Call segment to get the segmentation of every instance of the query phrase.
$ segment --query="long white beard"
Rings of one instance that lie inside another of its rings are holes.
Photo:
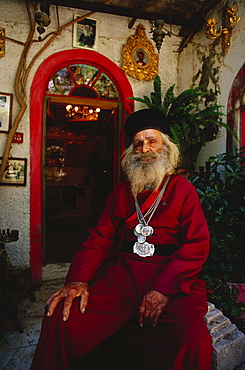
[[[123,168],[131,184],[131,189],[134,196],[136,196],[144,190],[147,189],[155,190],[159,188],[165,176],[169,171],[171,167],[167,158],[164,152],[158,153],[148,152],[146,153],[141,153],[137,154],[131,153],[126,154],[124,159]],[[149,163],[147,160],[148,157]]]
[[[90,29],[84,29],[83,32],[84,36],[89,37],[89,36],[93,35],[93,31]]]

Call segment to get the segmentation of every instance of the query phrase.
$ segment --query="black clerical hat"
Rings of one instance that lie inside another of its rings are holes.
[[[155,129],[167,134],[169,134],[169,130],[167,125],[166,122],[165,116],[158,110],[150,109],[143,109],[134,112],[130,115],[128,117],[125,122],[124,126],[124,130],[125,132],[130,138],[132,140],[135,134],[143,130],[150,129]]]

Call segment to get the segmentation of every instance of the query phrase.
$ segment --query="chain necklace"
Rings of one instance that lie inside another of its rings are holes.
[[[137,254],[142,257],[145,257],[153,255],[155,251],[155,247],[153,244],[149,244],[146,240],[147,237],[152,235],[154,231],[152,227],[149,223],[153,216],[159,204],[164,193],[168,183],[171,180],[169,175],[166,181],[161,190],[156,198],[153,203],[144,215],[143,215],[139,205],[137,197],[134,197],[137,216],[139,223],[135,226],[134,231],[134,235],[137,236],[137,241],[133,247],[133,252]],[[147,222],[146,219],[147,215],[148,217]]]

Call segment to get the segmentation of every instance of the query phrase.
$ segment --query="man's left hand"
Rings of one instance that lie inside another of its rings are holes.
[[[161,314],[164,309],[169,301],[170,297],[163,294],[159,292],[154,290],[150,290],[147,294],[145,294],[142,300],[141,304],[139,308],[139,323],[141,327],[145,323],[150,323],[154,327],[156,326],[159,320]]]

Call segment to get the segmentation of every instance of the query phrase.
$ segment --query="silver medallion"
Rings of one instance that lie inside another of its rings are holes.
[[[141,230],[143,226],[144,225],[140,223],[136,225],[134,230],[136,235],[140,235],[141,234]]]
[[[147,225],[148,226],[143,226],[141,229],[141,234],[147,237],[148,236],[149,236],[153,234],[153,229],[152,227]]]
[[[140,234],[137,233],[135,229],[134,230],[134,234],[135,236],[139,236]]]
[[[137,238],[138,242],[140,243],[144,243],[146,240],[146,236],[142,235],[138,235]]]
[[[153,244],[150,244],[146,242],[142,243],[136,242],[133,247],[133,252],[141,257],[145,257],[152,256],[154,254],[155,250],[155,248]]]

